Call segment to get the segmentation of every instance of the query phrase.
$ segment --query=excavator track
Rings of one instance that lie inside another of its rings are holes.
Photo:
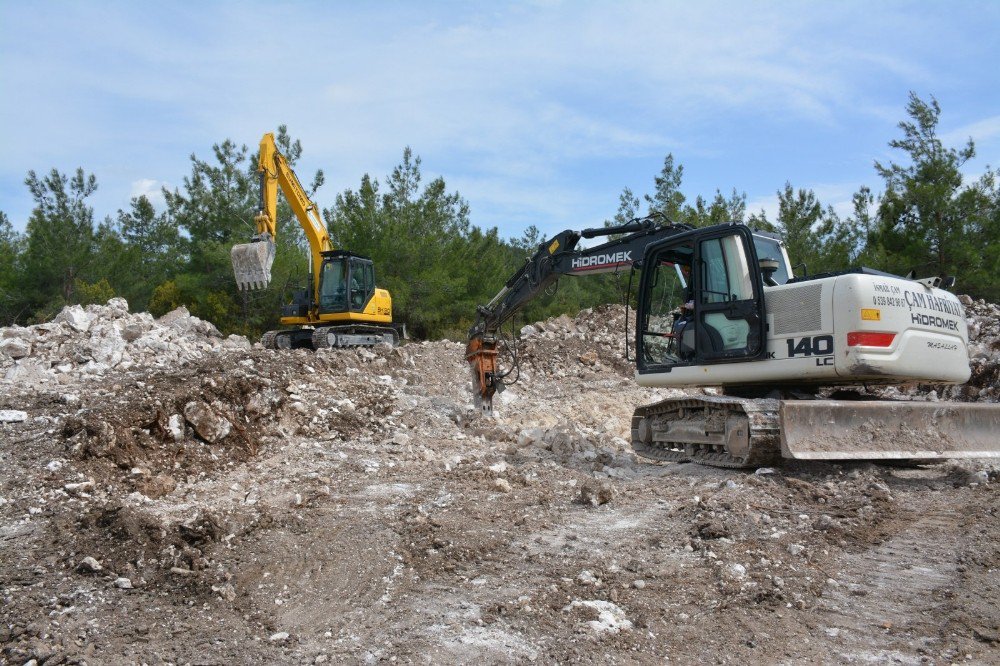
[[[326,326],[317,328],[313,331],[311,340],[313,349],[340,347],[372,346],[383,343],[387,343],[394,347],[398,346],[400,338],[398,332],[393,328],[377,326],[354,325],[350,326]]]
[[[279,331],[272,330],[263,334],[260,341],[261,345],[266,349],[277,349],[277,339]]]
[[[745,468],[772,464],[781,457],[779,409],[780,401],[775,399],[749,399],[720,396],[702,396],[669,399],[637,408],[632,418],[632,447],[638,455],[658,461],[691,462],[726,468]]]
[[[282,350],[307,348],[318,349],[340,347],[372,346],[383,343],[398,346],[401,333],[392,327],[357,325],[349,326],[325,326],[313,329],[309,328],[294,329],[279,331],[269,331],[263,335],[260,342],[265,349]]]

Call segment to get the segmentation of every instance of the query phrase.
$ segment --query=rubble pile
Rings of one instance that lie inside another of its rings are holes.
[[[967,296],[960,296],[965,310],[969,332],[969,352],[972,375],[968,383],[962,386],[945,388],[942,397],[967,401],[981,401],[996,402],[1000,401],[1000,306],[981,300],[974,301]]]
[[[332,440],[385,436],[396,400],[393,378],[371,373],[387,366],[387,357],[399,352],[385,347],[374,352],[364,349],[314,353],[299,349],[276,358],[273,351],[256,348],[193,360],[184,370],[157,371],[139,380],[96,389],[86,396],[78,396],[62,419],[60,433],[69,453],[79,461],[96,460],[90,471],[110,483],[118,483],[152,497],[171,491],[177,479],[188,479],[215,468],[255,457],[262,443],[305,437]],[[114,463],[110,471],[101,461]]]
[[[127,370],[134,367],[153,368],[172,368],[220,351],[250,348],[250,343],[240,335],[224,338],[214,325],[191,315],[183,306],[157,319],[148,313],[130,314],[127,301],[115,297],[105,305],[67,306],[50,322],[26,327],[14,326],[0,329],[0,382],[38,387],[70,384],[104,376],[110,370]]]
[[[565,314],[525,326],[521,329],[518,355],[521,371],[529,374],[535,372],[554,377],[576,376],[583,378],[610,374],[631,377],[634,371],[632,364],[625,359],[626,329],[625,310],[623,306],[609,304],[583,310],[572,318]],[[628,325],[630,333],[634,332],[634,311],[630,310]]]
[[[515,368],[506,379],[507,389],[494,397],[494,409],[501,415],[487,438],[497,442],[507,442],[507,458],[513,462],[528,460],[551,460],[564,467],[589,472],[599,479],[633,477],[639,464],[630,446],[630,411],[632,407],[687,392],[673,389],[648,389],[635,385],[633,364],[625,358],[626,311],[622,305],[604,305],[583,310],[574,316],[562,315],[525,326],[520,331]],[[515,359],[509,354],[500,353],[500,364],[503,371],[511,369]],[[629,311],[629,330],[634,328],[634,311]]]

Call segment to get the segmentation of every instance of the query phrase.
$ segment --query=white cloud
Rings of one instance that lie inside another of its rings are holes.
[[[859,124],[891,127],[901,118],[906,89],[953,81],[956,70],[975,80],[976,44],[956,9],[846,3],[811,4],[534,2],[481,5],[359,4],[173,3],[149,22],[147,8],[133,4],[58,5],[58,11],[0,2],[0,22],[9,27],[0,46],[0,90],[17,91],[18,104],[0,105],[0,124],[10,129],[0,173],[0,191],[15,191],[27,170],[92,168],[100,181],[98,211],[121,207],[126,190],[158,198],[161,182],[181,182],[191,152],[208,159],[211,143],[228,137],[253,148],[262,133],[284,122],[305,147],[301,176],[323,167],[328,183],[318,198],[324,206],[365,172],[380,177],[390,170],[406,144],[471,199],[475,223],[493,224],[508,214],[543,225],[612,215],[622,184],[636,181],[635,164],[658,164],[671,150],[684,165],[701,159],[703,174],[755,149],[762,157],[742,169],[766,171],[775,189],[793,175],[782,169],[782,154],[823,134],[832,155],[856,135]],[[947,73],[938,72],[948,45],[927,36],[952,35],[967,48]],[[833,182],[854,175],[836,172],[846,162],[841,158],[808,179]],[[872,148],[854,146],[858,168],[870,173]],[[264,48],[247,39],[264,25],[272,27]],[[996,136],[995,117],[973,125],[985,136]],[[751,178],[735,172],[737,190]],[[776,196],[759,199],[776,211]],[[847,198],[830,195],[838,211]],[[993,88],[976,86],[982,100]]]
[[[971,138],[977,144],[984,143],[1000,137],[1000,115],[994,115],[959,127],[941,134],[939,137],[945,146],[955,146],[962,145]]]
[[[157,208],[162,208],[165,204],[162,188],[166,186],[169,190],[169,184],[155,179],[143,178],[132,182],[131,187],[130,197],[133,198],[144,196]]]
[[[747,201],[747,216],[760,213],[763,209],[767,220],[773,224],[777,221],[779,208],[777,195],[756,197]]]

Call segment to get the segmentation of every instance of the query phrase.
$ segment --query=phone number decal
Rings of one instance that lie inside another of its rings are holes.
[[[907,307],[907,304],[904,298],[900,297],[879,295],[875,295],[871,298],[873,299],[873,304],[877,306],[896,307]]]

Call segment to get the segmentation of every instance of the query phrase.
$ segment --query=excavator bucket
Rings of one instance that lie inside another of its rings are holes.
[[[237,285],[240,290],[259,289],[264,288],[269,284],[271,277],[271,268],[274,261],[276,250],[275,243],[268,236],[264,236],[249,243],[234,245],[231,250],[231,258]]]
[[[929,460],[955,458],[1000,458],[1000,405],[984,403],[916,402],[810,400],[786,400],[780,406],[782,457],[811,460]]]

